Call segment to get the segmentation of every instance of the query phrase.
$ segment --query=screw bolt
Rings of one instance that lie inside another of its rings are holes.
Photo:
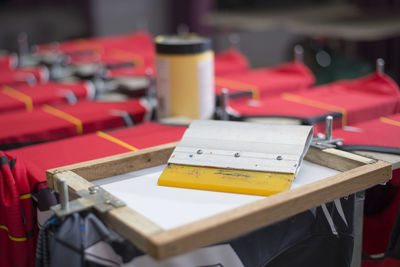
[[[98,192],[99,188],[98,186],[91,186],[93,187],[89,187],[88,189],[91,195],[92,194],[96,194]]]

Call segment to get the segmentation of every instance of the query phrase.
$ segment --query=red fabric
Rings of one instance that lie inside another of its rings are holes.
[[[71,83],[63,83],[49,82],[47,83],[43,83],[37,84],[33,86],[23,85],[17,86],[12,88],[28,96],[32,99],[33,105],[34,107],[39,106],[45,104],[54,104],[67,103],[67,99],[64,94],[69,91],[73,93],[79,101],[79,99],[90,98],[88,97],[91,87],[87,82]],[[26,104],[0,91],[0,113],[2,112],[20,110],[26,110]]]
[[[59,43],[59,51],[70,55],[70,64],[77,64],[98,62],[109,63],[124,62],[129,61],[129,53],[141,56],[145,53],[151,51],[154,56],[154,41],[150,34],[143,32],[139,32],[130,34],[93,38],[80,39],[69,41]],[[37,47],[37,53],[43,53],[48,52],[51,48],[49,45],[42,45]]]
[[[120,68],[113,68],[109,69],[107,73],[107,77],[111,78],[120,77],[129,77],[142,76],[146,76],[150,74],[153,77],[155,77],[155,55],[154,51],[147,51],[145,52],[141,52],[137,54],[141,56],[141,58],[138,62],[132,59],[134,58],[129,59],[129,53],[125,58],[127,59],[123,62],[133,62],[134,64],[133,66]],[[109,64],[112,60],[110,57]],[[121,59],[124,57],[120,57]]]
[[[384,260],[380,261],[362,261],[362,267],[399,267],[400,265],[400,260],[398,260],[391,258],[385,258]]]
[[[381,213],[370,216],[364,216],[363,241],[363,251],[371,255],[385,252],[388,246],[389,241],[390,233],[393,227],[396,217],[397,210],[400,204],[400,191],[398,191],[397,195],[390,205]],[[397,172],[392,175],[397,177],[394,179],[400,179],[400,173],[398,169]]]
[[[399,125],[395,125],[384,122],[380,118],[360,123],[349,125],[353,127],[348,129],[335,129],[333,132],[333,136],[337,138],[344,138],[343,145],[357,145],[378,146],[400,148],[400,113],[391,115],[385,116],[385,118],[398,122]]]
[[[214,65],[215,75],[221,75],[231,73],[237,73],[249,70],[247,60],[243,54],[238,51],[233,49],[229,49],[215,55]],[[127,77],[138,76],[146,76],[149,69],[153,77],[155,77],[155,58],[154,51],[150,52],[150,54],[147,50],[147,55],[145,52],[141,52],[143,59],[144,64],[141,66],[137,66],[122,68],[111,69],[108,73],[107,77],[119,77],[123,76]]]
[[[34,223],[34,212],[32,200],[31,198],[20,199],[20,196],[31,192],[31,188],[28,182],[29,178],[24,165],[18,157],[12,170],[9,164],[2,164],[0,167],[0,231],[0,258],[1,266],[7,267],[10,266],[34,266],[34,258],[37,230]],[[11,161],[11,157],[0,151],[0,157],[4,157],[2,163],[4,163],[4,159]],[[30,231],[32,237],[28,238],[26,237]],[[26,238],[18,241],[13,238]]]
[[[92,134],[70,138],[49,143],[36,145],[7,151],[10,155],[14,155],[23,158],[26,164],[30,174],[33,178],[32,185],[46,180],[45,170],[58,167],[122,153],[128,152],[131,150],[103,138],[94,133]],[[146,123],[140,125],[123,129],[106,132],[108,134],[139,149],[150,147],[180,140],[186,128],[186,127],[167,126],[155,123]]]
[[[231,94],[239,93],[245,91],[250,91],[249,88],[239,86],[240,90],[232,88],[231,83],[218,82],[218,78],[225,79],[232,81],[246,84],[256,86],[259,97],[264,98],[262,97],[277,95],[283,92],[293,91],[309,87],[313,85],[315,80],[313,75],[305,65],[294,62],[280,65],[274,68],[264,68],[237,73],[226,74],[217,76],[215,88],[216,94],[220,94],[223,88],[227,88],[230,95]]]
[[[280,116],[284,117],[305,118],[316,117],[325,114],[331,114],[332,112],[325,109],[320,108],[312,106],[305,105],[300,103],[293,102],[286,100],[280,96],[274,96],[276,97],[264,98],[259,101],[254,100],[243,102],[229,101],[229,106],[240,116],[246,117],[253,116]],[[292,94],[300,95],[304,95],[306,92],[297,92]]]
[[[228,49],[224,51],[215,55],[215,66],[214,64],[215,75],[222,75],[232,73],[236,73],[248,71],[249,67],[248,61],[246,57],[239,51],[235,49]]]
[[[8,54],[6,55],[0,55],[0,70],[7,69],[12,69],[16,67],[17,62],[17,58],[15,54]]]
[[[147,32],[137,32],[137,33],[97,38],[80,39],[71,41],[63,42],[59,43],[59,51],[69,55],[69,64],[79,64],[100,62],[104,64],[114,64],[130,62],[134,63],[135,66],[111,69],[107,73],[107,77],[136,76],[145,76],[150,69],[154,77],[155,73],[155,46],[153,38]],[[216,55],[215,60],[215,72],[217,75],[229,73],[235,73],[247,70],[248,66],[247,60],[238,50],[230,49]],[[37,47],[37,53],[45,53],[51,50],[50,45],[41,45]]]
[[[20,160],[17,160],[15,170],[20,170],[14,176],[6,175],[5,178],[0,177],[0,224],[9,223],[11,226],[12,233],[18,236],[25,233],[29,227],[33,227],[33,212],[31,199],[23,200],[20,201],[19,197],[21,193],[29,192],[38,185],[43,185],[46,180],[45,170],[49,169],[89,160],[105,157],[130,151],[129,149],[103,138],[96,134],[87,134],[89,135],[80,136],[52,142],[9,151],[7,153],[19,159],[22,158],[25,160],[26,171]],[[147,123],[138,126],[107,132],[107,134],[139,149],[163,144],[180,140],[186,128],[184,127],[167,126],[154,123]],[[10,241],[5,231],[0,228],[0,258],[1,266],[7,267],[12,265],[4,257],[12,259],[12,263],[18,266],[34,266],[33,263],[37,230],[35,233],[35,238],[30,239],[29,242],[22,242],[14,243]],[[31,213],[25,212],[25,216],[30,223],[22,226],[21,211],[21,204],[25,210],[27,207]],[[17,184],[22,184],[25,191],[17,191],[15,184],[11,178],[15,179]],[[0,175],[4,175],[3,166],[2,167]],[[9,170],[6,174],[10,174]]]
[[[399,89],[395,83],[387,76],[381,76],[373,74],[362,78],[350,81],[340,81],[317,87],[311,90],[303,90],[290,93],[292,95],[298,96],[302,98],[332,106],[343,108],[347,111],[347,125],[350,125],[379,117],[396,113],[400,111],[400,94]],[[325,107],[324,108],[291,101],[282,95],[274,97],[265,98],[260,101],[248,101],[245,103],[231,101],[229,106],[241,116],[274,116],[293,117],[303,119],[317,117],[339,112]],[[315,132],[324,132],[324,122],[317,125]],[[334,127],[341,127],[341,118],[337,118],[334,123]]]
[[[104,64],[133,63],[133,67],[127,67],[110,69],[107,74],[108,78],[126,76],[146,76],[146,71],[151,70],[154,76],[155,66],[154,62],[155,54],[155,45],[152,36],[145,32],[137,32],[137,33],[106,37],[81,39],[60,43],[59,48],[60,52],[65,53],[70,56],[69,64],[76,64],[95,63],[100,62]],[[50,47],[47,45],[38,46],[38,53],[44,53],[49,51]]]
[[[47,82],[48,80],[48,72],[46,68],[42,67],[30,67],[28,68],[21,68],[10,70],[12,69],[2,69],[0,72],[0,86],[3,85],[9,85],[28,84],[30,79],[33,77],[36,81],[37,82]]]
[[[66,53],[84,50],[86,49],[91,50],[96,50],[99,46],[103,47],[128,46],[134,45],[145,49],[154,44],[153,39],[150,34],[144,31],[139,31],[139,32],[117,35],[112,35],[103,37],[85,38],[61,42],[59,44],[59,51]],[[36,46],[36,52],[41,53],[45,53],[51,51],[52,46],[47,44]]]
[[[7,130],[0,131],[0,144],[20,143],[31,142],[46,141],[78,135],[77,128],[74,124],[46,112],[41,108],[28,113],[24,111],[11,112],[5,113],[0,115],[0,127]],[[119,116],[112,112],[118,110],[128,112],[133,118],[136,123],[141,123],[146,113],[146,108],[142,105],[141,100],[133,99],[125,102],[95,102],[83,101],[79,102],[75,105],[65,105],[57,106],[56,108],[79,119],[82,123],[83,129],[83,133],[89,133],[95,131],[116,128],[125,126],[124,120]]]
[[[344,138],[343,145],[354,145],[377,146],[400,148],[400,113],[384,117],[399,123],[399,125],[395,125],[383,122],[381,119],[377,119],[356,124],[351,125],[347,130],[341,129],[337,129],[333,131],[334,138]],[[363,250],[369,254],[376,254],[383,253],[387,248],[391,230],[395,220],[398,207],[400,204],[400,189],[396,197],[391,203],[383,212],[369,216],[364,216],[363,241]],[[382,261],[363,261],[362,266],[371,267],[380,267],[399,266],[400,262],[393,259],[386,259]],[[391,184],[400,188],[400,169],[395,169],[392,174]]]

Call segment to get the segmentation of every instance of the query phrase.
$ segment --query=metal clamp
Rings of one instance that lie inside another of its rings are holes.
[[[59,191],[60,197],[60,204],[51,207],[51,210],[59,217],[63,217],[73,213],[93,208],[99,212],[104,213],[114,208],[118,208],[126,206],[124,202],[114,196],[99,186],[93,186],[88,188],[88,190],[81,190],[76,193],[80,198],[70,201],[69,201],[67,184],[65,179],[58,179],[57,183]]]
[[[376,61],[376,73],[379,75],[384,75],[385,71],[385,62],[382,58],[378,58]]]
[[[338,142],[342,142],[344,140],[342,139],[337,139],[333,138],[332,133],[332,129],[333,117],[329,115],[329,116],[326,117],[325,138],[315,137],[314,137],[311,143],[311,146],[321,149],[331,148],[335,148]]]
[[[304,50],[302,46],[300,45],[295,45],[293,52],[294,54],[294,61],[300,63],[304,63]]]
[[[229,120],[228,105],[228,98],[229,100],[228,90],[225,88],[222,89],[222,90],[220,102],[220,106],[221,112],[220,117],[221,115],[221,120],[225,120],[225,121]]]

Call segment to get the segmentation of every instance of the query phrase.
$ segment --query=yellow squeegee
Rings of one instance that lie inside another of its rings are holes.
[[[303,156],[307,150],[310,131],[312,137],[312,128],[308,126],[290,126],[266,125],[238,122],[208,121],[195,121],[190,126],[169,159],[168,164],[158,179],[158,185],[183,188],[266,196],[284,191],[290,188]]]
[[[289,189],[294,179],[294,174],[288,173],[263,172],[259,171],[244,170],[226,169],[211,167],[194,166],[174,164],[168,164],[167,166],[159,178],[158,185],[194,189],[224,192],[266,196],[284,191]]]

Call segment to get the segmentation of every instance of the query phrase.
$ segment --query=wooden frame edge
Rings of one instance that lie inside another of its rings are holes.
[[[391,164],[367,158],[347,152],[331,149],[320,150],[310,147],[305,159],[318,164],[344,172],[334,176],[328,181],[318,181],[303,187],[280,193],[269,197],[268,201],[262,200],[180,227],[166,231],[133,210],[127,207],[112,210],[105,214],[98,215],[109,226],[132,242],[140,249],[157,259],[162,259],[192,250],[196,248],[212,244],[275,222],[321,204],[332,200],[389,180],[391,176]],[[57,191],[56,184],[59,174],[68,174],[72,178],[68,178],[69,191],[73,196],[76,191],[87,188],[92,185],[91,181],[158,165],[165,164],[177,143],[170,143],[164,145],[66,166],[46,171],[49,186]],[[325,197],[329,191],[331,197]],[[304,197],[309,195],[307,203]],[[248,219],[249,214],[255,219]],[[338,192],[331,193],[332,189]],[[282,210],[287,210],[283,214]]]
[[[169,158],[177,144],[176,142],[166,144],[135,151],[128,152],[107,157],[83,162],[47,170],[46,172],[49,186],[51,186],[53,177],[56,173],[64,171],[72,171],[90,181],[122,174],[137,170],[143,169],[160,165],[165,164]]]

